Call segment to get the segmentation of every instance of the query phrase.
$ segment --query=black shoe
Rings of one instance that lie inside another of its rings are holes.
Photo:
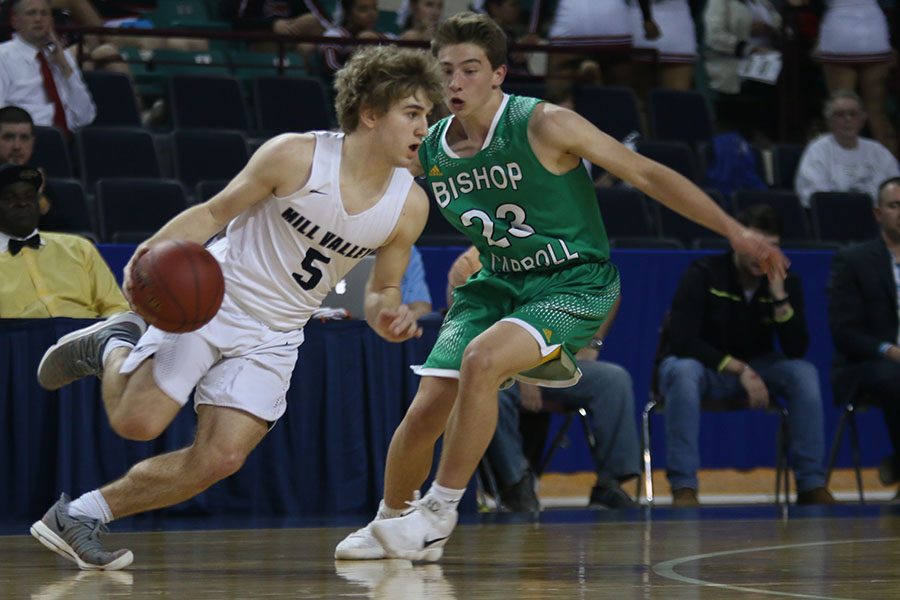
[[[589,508],[622,509],[626,509],[639,508],[639,504],[616,484],[599,484],[592,489],[589,502]]]
[[[892,485],[900,481],[900,477],[897,472],[894,455],[889,455],[882,460],[878,468],[878,474],[879,480],[883,485],[888,486]]]
[[[540,504],[534,490],[534,477],[529,469],[519,481],[500,493],[500,500],[502,505],[508,510],[512,512],[530,512],[534,513],[540,511]]]

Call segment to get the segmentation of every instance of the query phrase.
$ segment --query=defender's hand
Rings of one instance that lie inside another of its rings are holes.
[[[379,312],[376,322],[379,331],[386,340],[393,342],[401,342],[410,339],[414,337],[418,338],[422,336],[423,330],[418,324],[414,313],[410,310],[408,306],[402,304],[397,307],[390,309],[384,309]]]

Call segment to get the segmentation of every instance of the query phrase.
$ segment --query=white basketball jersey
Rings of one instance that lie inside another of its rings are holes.
[[[384,243],[396,226],[414,179],[406,169],[395,168],[385,193],[375,205],[360,213],[351,215],[346,212],[341,196],[339,182],[343,133],[314,132],[316,143],[309,182],[302,188],[286,197],[271,196],[235,218],[228,226],[226,237],[209,248],[222,265],[227,294],[249,314],[273,329],[286,331],[303,327],[313,310],[318,307],[331,289],[364,257],[371,254]]]

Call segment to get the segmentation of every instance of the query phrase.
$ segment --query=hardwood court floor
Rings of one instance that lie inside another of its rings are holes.
[[[0,597],[50,600],[57,598],[345,598],[457,600],[482,599],[718,599],[770,597],[880,599],[900,598],[900,511],[890,507],[791,510],[788,520],[772,507],[744,509],[655,510],[651,516],[638,512],[545,511],[537,522],[492,515],[458,526],[440,564],[416,565],[403,561],[334,562],[333,547],[351,528],[347,527],[128,532],[109,535],[109,547],[127,546],[135,552],[135,562],[128,570],[110,573],[80,571],[27,536],[0,536]]]

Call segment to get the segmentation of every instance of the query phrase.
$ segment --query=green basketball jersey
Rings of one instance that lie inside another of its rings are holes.
[[[483,148],[470,158],[459,157],[448,146],[444,137],[453,117],[447,117],[432,126],[418,153],[431,191],[444,217],[457,229],[470,238],[479,251],[483,267],[493,272],[548,271],[586,262],[604,262],[609,260],[609,245],[589,172],[580,164],[562,176],[551,173],[539,161],[529,144],[527,132],[530,115],[540,99],[505,95]]]

